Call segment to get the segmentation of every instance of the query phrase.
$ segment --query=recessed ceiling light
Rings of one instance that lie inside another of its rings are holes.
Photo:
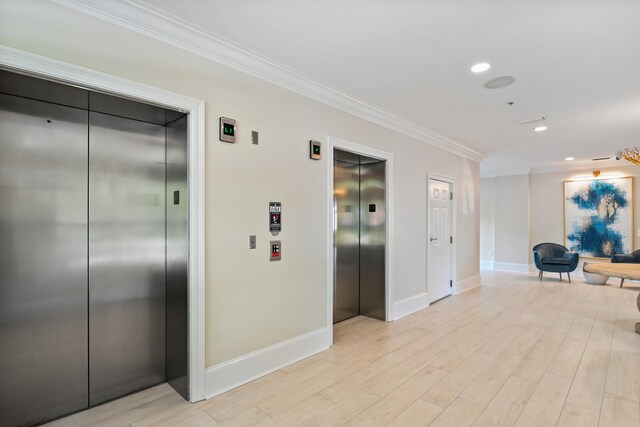
[[[490,64],[488,63],[479,63],[477,64],[476,64],[471,67],[471,71],[475,73],[479,73],[487,71],[489,68],[490,70]]]
[[[565,160],[567,161],[571,161],[575,160],[575,157],[566,157]]]
[[[542,132],[547,130],[547,126],[539,126],[532,129],[536,132]]]

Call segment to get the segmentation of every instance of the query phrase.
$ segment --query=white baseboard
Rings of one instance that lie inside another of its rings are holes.
[[[318,330],[281,342],[211,367],[206,370],[206,399],[211,398],[305,358],[329,348],[328,328],[323,328]]]
[[[509,263],[499,262],[493,262],[493,269],[496,270],[504,271],[519,272],[528,273],[532,270],[530,264]]]
[[[480,286],[481,280],[481,275],[476,275],[456,282],[455,286],[452,290],[452,295],[456,295],[467,291],[476,287]]]
[[[483,270],[493,270],[494,268],[494,261],[484,260],[480,260],[480,269]]]
[[[428,306],[429,302],[427,297],[427,293],[422,293],[417,295],[398,301],[393,304],[393,312],[394,316],[393,320],[397,320],[408,315],[420,310]]]

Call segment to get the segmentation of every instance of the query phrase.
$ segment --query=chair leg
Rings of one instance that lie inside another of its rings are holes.
[[[569,283],[571,283],[571,279],[570,274],[571,273],[567,272],[567,276],[568,276]]]
[[[622,278],[621,277],[620,288],[623,286],[625,280],[626,279]]]
[[[559,273],[560,279],[562,282],[562,273],[561,272]]]
[[[544,271],[540,270],[539,278],[541,282],[543,277],[543,272]]]

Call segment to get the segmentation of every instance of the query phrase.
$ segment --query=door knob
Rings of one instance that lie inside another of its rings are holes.
[[[434,238],[432,237],[431,236],[430,241],[438,240],[438,238]]]

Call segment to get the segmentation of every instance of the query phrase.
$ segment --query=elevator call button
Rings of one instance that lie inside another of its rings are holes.
[[[270,241],[270,246],[271,250],[270,257],[270,261],[277,261],[281,259],[281,241]]]

